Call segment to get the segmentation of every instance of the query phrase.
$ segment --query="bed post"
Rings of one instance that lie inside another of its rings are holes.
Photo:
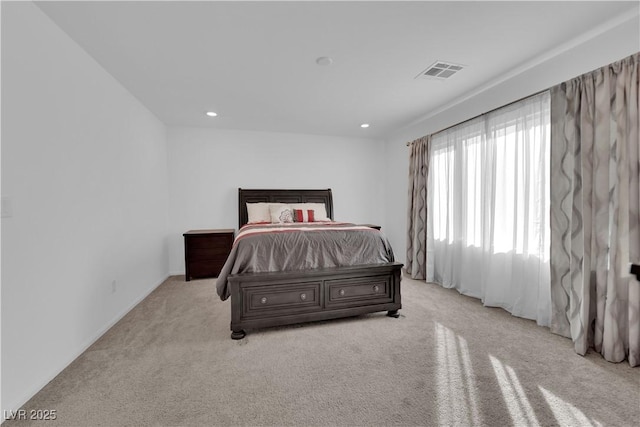
[[[242,306],[243,308],[242,294],[241,290],[239,286],[232,285],[230,289],[231,289],[231,321],[230,327],[231,331],[231,338],[234,340],[239,340],[244,338],[246,334],[242,328],[237,326],[241,320]]]
[[[239,331],[232,330],[231,334],[231,338],[234,340],[238,340],[243,339],[246,335],[245,331],[241,329],[237,330]]]
[[[401,292],[400,288],[401,284],[401,269],[397,267],[393,272],[392,280],[394,281],[394,301],[399,304],[401,304]],[[395,318],[399,318],[398,308],[387,312],[387,316]]]

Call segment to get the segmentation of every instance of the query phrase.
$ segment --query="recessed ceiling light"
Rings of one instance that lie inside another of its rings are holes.
[[[327,66],[332,64],[333,63],[333,59],[330,57],[320,57],[316,59],[316,63],[321,66]]]
[[[364,123],[359,126],[362,128],[368,128],[370,125],[366,123]]]
[[[206,112],[206,115],[210,117],[216,117],[217,115],[218,114],[212,111],[208,111],[210,112]]]

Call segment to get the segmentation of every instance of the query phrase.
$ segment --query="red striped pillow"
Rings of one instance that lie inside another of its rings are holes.
[[[313,222],[315,221],[314,216],[314,210],[293,209],[293,213],[294,221],[297,222]]]

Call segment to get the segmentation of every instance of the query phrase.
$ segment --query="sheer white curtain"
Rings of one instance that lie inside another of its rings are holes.
[[[550,321],[549,227],[549,163],[550,97],[548,91],[487,114],[432,136],[428,210],[429,228],[428,239],[427,279],[482,300],[485,305],[501,307],[517,316],[536,320],[538,324],[548,326]]]

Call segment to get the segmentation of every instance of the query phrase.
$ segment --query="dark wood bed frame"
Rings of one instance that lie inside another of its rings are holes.
[[[236,274],[228,277],[231,297],[231,339],[244,339],[246,329],[252,329],[355,316],[367,313],[386,311],[388,316],[397,317],[401,304],[400,284],[402,263],[381,264],[318,269],[299,271]],[[239,227],[248,223],[246,203],[266,202],[295,203],[324,203],[329,217],[333,219],[333,203],[331,189],[315,190],[261,190],[240,188],[238,200],[239,206]]]

